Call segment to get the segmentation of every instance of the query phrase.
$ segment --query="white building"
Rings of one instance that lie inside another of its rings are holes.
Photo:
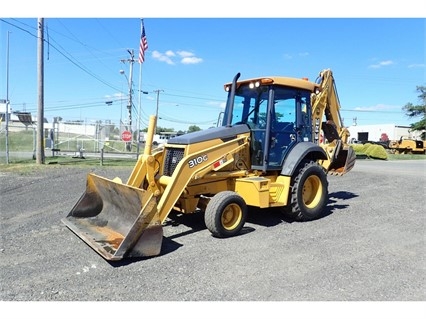
[[[417,131],[411,131],[409,126],[400,126],[393,124],[377,124],[373,125],[361,125],[349,126],[348,129],[350,133],[349,141],[373,141],[377,142],[387,135],[387,140],[399,140],[401,137],[405,139],[420,139],[421,132]]]

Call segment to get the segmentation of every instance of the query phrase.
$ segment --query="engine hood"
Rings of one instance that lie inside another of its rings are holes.
[[[242,124],[229,127],[224,126],[212,128],[200,131],[189,133],[172,138],[168,140],[167,144],[174,144],[187,145],[206,141],[216,139],[221,139],[225,141],[236,137],[237,135],[245,133],[250,132],[250,128],[245,124]]]

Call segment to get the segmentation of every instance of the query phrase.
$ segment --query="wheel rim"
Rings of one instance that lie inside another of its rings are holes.
[[[321,198],[322,190],[322,186],[321,181],[319,177],[315,175],[310,175],[306,180],[303,187],[302,194],[303,201],[306,207],[311,208],[312,208],[316,207],[319,203]]]
[[[225,208],[221,217],[221,222],[223,226],[226,230],[232,230],[236,228],[239,224],[241,222],[242,216],[242,210],[240,206],[236,204],[230,204]]]

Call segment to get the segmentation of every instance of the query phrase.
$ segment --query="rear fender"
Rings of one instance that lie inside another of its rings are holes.
[[[284,161],[284,163],[281,171],[281,175],[289,176],[293,175],[295,170],[304,158],[308,158],[314,160],[326,160],[328,159],[327,155],[323,149],[319,146],[311,142],[300,142],[293,147],[288,154]]]

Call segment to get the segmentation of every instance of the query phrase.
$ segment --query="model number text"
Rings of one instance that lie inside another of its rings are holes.
[[[208,156],[206,155],[201,155],[203,156],[199,156],[193,159],[189,160],[188,164],[189,166],[189,168],[193,168],[198,165],[208,160]]]

